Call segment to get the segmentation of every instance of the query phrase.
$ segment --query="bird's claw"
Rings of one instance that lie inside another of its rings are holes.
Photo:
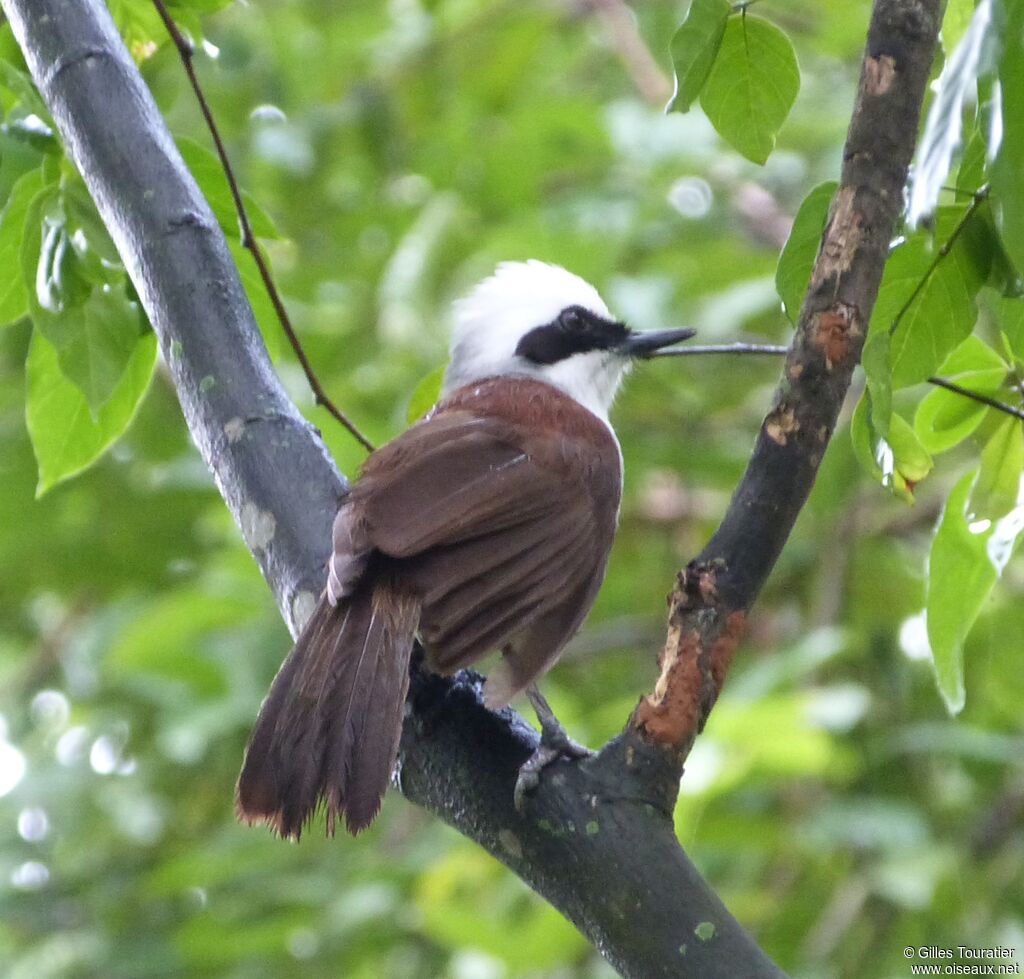
[[[538,787],[542,770],[552,763],[560,759],[575,760],[591,757],[594,753],[589,749],[572,739],[561,726],[551,713],[541,717],[542,732],[540,744],[520,768],[513,795],[513,802],[518,813],[523,811],[527,794]]]

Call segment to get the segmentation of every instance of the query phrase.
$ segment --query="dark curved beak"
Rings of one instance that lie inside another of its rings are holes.
[[[696,335],[696,330],[688,328],[680,328],[671,330],[636,332],[632,331],[618,349],[623,354],[640,359],[648,358],[663,348],[686,340]]]

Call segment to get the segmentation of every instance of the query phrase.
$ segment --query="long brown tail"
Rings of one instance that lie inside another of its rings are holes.
[[[419,602],[382,575],[333,608],[324,595],[275,679],[250,739],[237,787],[236,813],[244,822],[266,822],[281,836],[297,839],[321,802],[326,804],[328,832],[333,833],[336,820],[343,813],[347,829],[354,834],[367,827],[376,816],[395,765],[408,683],[409,660],[420,613]]]

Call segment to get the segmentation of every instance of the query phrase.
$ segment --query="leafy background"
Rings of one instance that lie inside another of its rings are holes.
[[[568,924],[477,848],[393,794],[380,820],[357,842],[311,833],[296,848],[233,823],[232,786],[251,721],[289,639],[183,425],[171,387],[115,252],[51,128],[6,25],[0,28],[0,960],[9,976],[609,977],[612,973]],[[742,336],[785,342],[791,331],[830,191],[815,188],[838,175],[869,5],[763,0],[752,12],[702,0],[671,49],[687,87],[665,115],[659,98],[622,59],[624,32],[647,46],[670,78],[670,46],[686,2],[639,4],[616,28],[595,7],[561,0],[319,0],[225,6],[220,0],[181,0],[171,8],[196,39],[203,38],[197,65],[244,185],[258,204],[257,227],[324,385],[378,444],[402,430],[413,391],[444,360],[450,302],[502,258],[558,261],[596,282],[612,307],[637,327],[699,325],[705,342]],[[869,397],[851,405],[827,456],[815,492],[752,619],[734,674],[683,779],[676,824],[682,841],[731,909],[789,972],[806,977],[907,975],[904,945],[1024,946],[1023,568],[1013,544],[1022,454],[1019,422],[918,382],[943,367],[943,375],[1017,403],[1024,330],[1014,264],[1020,266],[1020,193],[1013,168],[1023,145],[1024,98],[1003,98],[1004,144],[991,168],[992,198],[973,196],[988,178],[993,78],[1020,92],[1020,30],[996,51],[950,57],[971,29],[973,3],[949,0],[945,25],[943,103],[930,132],[940,164],[921,167],[925,213],[941,193],[941,209],[917,231],[907,230],[888,270],[871,336]],[[626,460],[625,506],[610,573],[588,624],[545,686],[558,714],[578,738],[597,745],[619,729],[639,696],[650,688],[672,574],[701,547],[740,474],[778,372],[778,363],[699,358],[644,365],[614,413]],[[111,0],[110,7],[227,233],[238,241],[226,188],[174,52],[144,0]],[[322,429],[342,469],[355,473],[363,453],[320,409],[286,353],[247,256],[236,250],[276,366],[301,407]],[[750,129],[750,104],[722,89],[723,80],[783,78]],[[744,68],[736,33],[750,27],[762,53]],[[978,6],[1020,28],[1020,3]],[[991,528],[1003,525],[1003,551],[992,560]],[[962,116],[964,152],[947,134]]]

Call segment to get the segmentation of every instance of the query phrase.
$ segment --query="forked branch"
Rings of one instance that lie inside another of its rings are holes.
[[[321,588],[331,520],[344,485],[316,434],[285,396],[270,366],[226,245],[101,0],[0,0],[58,128],[97,202],[161,342],[189,427],[295,633]],[[670,751],[649,742],[658,705],[592,761],[561,765],[545,778],[522,814],[512,804],[517,768],[536,745],[536,734],[511,710],[495,714],[483,708],[478,677],[467,674],[448,680],[415,673],[399,765],[402,791],[493,853],[575,923],[625,977],[778,977],[781,973],[730,915],[678,845],[671,817],[684,738],[666,738]],[[877,0],[861,89],[848,147],[844,177],[783,384],[730,513],[708,548],[681,579],[672,613],[677,652],[693,653],[700,704],[689,725],[696,730],[714,699],[740,622],[780,550],[811,483],[857,356],[883,261],[938,27],[939,0]],[[684,688],[667,667],[664,704]]]
[[[660,659],[661,674],[654,692],[641,701],[622,737],[636,751],[667,751],[680,767],[720,693],[749,611],[784,545],[813,484],[861,353],[896,223],[903,206],[903,189],[915,145],[921,108],[941,22],[942,0],[875,0],[855,107],[844,151],[843,170],[774,402],[762,425],[748,467],[719,528],[701,554],[681,572],[671,597],[668,634]]]

